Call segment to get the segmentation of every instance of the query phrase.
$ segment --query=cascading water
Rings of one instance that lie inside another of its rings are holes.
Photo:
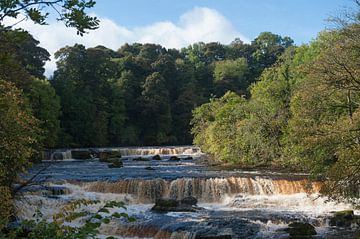
[[[127,210],[119,209],[119,212],[125,212],[137,219],[133,224],[121,220],[102,226],[100,231],[105,237],[110,235],[121,238],[193,238],[287,238],[288,234],[284,230],[291,221],[304,221],[309,222],[315,226],[320,238],[334,238],[338,235],[345,237],[346,233],[334,231],[328,226],[328,218],[332,211],[347,209],[352,209],[351,205],[329,202],[325,198],[317,196],[322,183],[318,182],[309,183],[303,175],[287,175],[278,173],[234,170],[223,170],[198,164],[197,160],[202,154],[198,148],[189,146],[177,147],[110,148],[97,149],[97,151],[108,150],[120,151],[124,159],[122,168],[109,168],[107,164],[94,160],[73,161],[67,160],[48,162],[36,165],[30,172],[29,177],[37,172],[44,166],[51,164],[49,168],[39,174],[38,180],[47,182],[46,187],[25,193],[25,201],[18,201],[19,218],[31,218],[36,209],[40,209],[45,216],[50,219],[52,214],[70,201],[83,198],[96,199],[101,201],[118,200],[126,202]],[[196,212],[179,212],[155,213],[150,210],[157,198],[170,198],[180,200],[191,195],[199,200],[198,206],[203,209]],[[61,150],[53,152],[63,154],[63,159],[71,159],[71,150]],[[151,156],[157,154],[161,156],[160,160],[154,160]],[[146,160],[134,160],[138,155],[146,157]],[[175,160],[169,160],[170,155],[177,155],[179,159]],[[192,157],[189,161],[188,154]]]
[[[201,155],[201,151],[199,147],[189,146],[166,146],[164,147],[126,147],[104,148],[95,148],[61,149],[46,152],[45,159],[52,160],[71,160],[73,159],[72,155],[72,151],[85,151],[89,150],[90,151],[113,151],[120,152],[121,155],[125,157],[149,156],[158,155],[168,156],[171,155]]]
[[[105,193],[129,194],[134,196],[140,203],[149,203],[154,202],[158,198],[171,198],[179,200],[189,196],[193,196],[201,202],[205,202],[209,203],[222,201],[224,197],[238,194],[261,195],[288,194],[304,193],[306,192],[315,193],[319,191],[320,183],[313,183],[308,185],[306,180],[273,180],[268,178],[254,177],[230,177],[226,178],[181,178],[173,180],[156,179],[148,180],[134,179],[111,182],[102,181],[98,182],[83,183],[82,185],[87,191]]]

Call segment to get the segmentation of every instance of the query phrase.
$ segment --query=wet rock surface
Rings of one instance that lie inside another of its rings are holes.
[[[353,210],[343,210],[345,211],[340,211],[334,212],[332,217],[330,219],[330,224],[331,226],[342,227],[351,227],[353,226],[360,227],[360,216],[357,216],[355,215]]]
[[[158,155],[155,155],[151,158],[154,160],[161,160],[161,159],[160,155],[156,154]]]
[[[158,212],[195,212],[201,210],[202,208],[196,206],[197,202],[197,199],[193,197],[188,197],[179,201],[174,199],[162,198],[156,200],[155,204],[151,209],[151,211]]]
[[[72,151],[71,152],[72,158],[74,159],[78,159],[83,160],[90,159],[92,158],[92,154],[91,154],[90,150],[74,150]]]
[[[315,227],[309,223],[303,222],[293,222],[289,224],[287,229],[286,230],[289,234],[291,239],[302,239],[313,238],[313,236],[317,234],[315,230]]]

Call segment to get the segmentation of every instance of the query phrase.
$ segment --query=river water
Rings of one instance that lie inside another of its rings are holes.
[[[43,162],[35,165],[25,177],[30,177],[46,166],[36,179],[44,186],[33,186],[27,189],[17,203],[19,218],[31,218],[37,208],[47,219],[68,202],[82,198],[105,201],[112,200],[120,200],[126,203],[127,209],[116,209],[120,212],[125,212],[136,218],[135,222],[126,222],[123,218],[101,227],[101,234],[105,237],[111,235],[118,238],[270,238],[290,238],[285,229],[289,223],[296,221],[308,222],[315,226],[318,235],[313,238],[353,238],[355,228],[346,229],[329,227],[329,217],[332,211],[352,209],[351,205],[329,201],[325,198],[318,195],[321,182],[309,184],[303,175],[288,175],[272,172],[225,170],[205,166],[199,163],[203,155],[198,148],[190,146],[179,147],[112,148],[107,150],[120,151],[123,156],[124,168],[109,168],[107,163],[100,162],[96,159],[88,160],[72,160],[70,150],[61,150],[54,153],[62,155],[63,160]],[[171,198],[180,200],[188,195],[198,198],[198,206],[203,208],[196,212],[181,212],[155,213],[150,210],[157,198]],[[152,156],[157,154],[161,156],[161,160],[153,160]],[[175,155],[181,160],[168,160]],[[133,160],[142,155],[142,160]]]

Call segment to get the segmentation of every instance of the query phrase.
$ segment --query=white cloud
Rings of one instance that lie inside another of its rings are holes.
[[[200,41],[205,42],[217,41],[223,43],[229,43],[237,37],[248,43],[250,41],[236,30],[227,19],[214,9],[196,7],[180,16],[179,22],[175,23],[168,21],[157,22],[144,26],[131,29],[122,26],[107,18],[99,17],[100,21],[100,25],[99,29],[92,31],[82,37],[78,36],[75,29],[67,28],[60,22],[52,22],[48,25],[42,26],[34,24],[30,21],[23,21],[15,26],[28,30],[34,37],[40,41],[40,45],[48,50],[52,56],[50,61],[46,65],[46,75],[50,75],[56,68],[55,62],[53,58],[53,55],[59,48],[77,43],[81,43],[87,47],[93,47],[98,45],[102,45],[115,50],[122,46],[125,43],[132,43],[136,42],[145,43],[156,43],[168,48],[181,48]],[[14,19],[5,19],[5,25],[10,25],[17,21]]]

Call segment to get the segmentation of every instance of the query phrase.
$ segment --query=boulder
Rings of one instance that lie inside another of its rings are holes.
[[[331,226],[344,227],[350,227],[352,223],[356,221],[355,219],[354,212],[353,210],[343,210],[345,211],[341,211],[335,212],[332,218],[330,218],[330,224]]]
[[[64,158],[63,154],[60,152],[55,152],[54,154],[53,152],[52,159],[55,160],[63,160]]]
[[[180,161],[180,158],[176,156],[171,156],[169,159],[169,161]]]
[[[115,158],[111,159],[110,158],[108,162],[111,163],[107,166],[110,168],[119,168],[123,167],[123,163],[121,159]]]
[[[70,194],[71,192],[68,188],[61,186],[47,186],[46,188],[48,192],[47,196],[51,195],[49,196],[56,196]]]
[[[293,222],[289,224],[287,229],[286,230],[289,234],[291,239],[301,239],[312,238],[312,236],[317,234],[315,230],[315,227],[309,223],[303,222]]]
[[[166,198],[157,199],[154,206],[153,206],[151,210],[157,212],[195,212],[201,209],[194,204],[195,200],[198,201],[194,198],[190,198],[190,197],[184,201],[183,200],[179,201],[174,199],[164,199]]]
[[[151,158],[154,160],[161,160],[161,159],[160,155],[155,155]]]
[[[232,239],[232,236],[230,235],[196,235],[195,239]]]
[[[102,162],[108,162],[110,158],[111,159],[116,158],[120,159],[121,157],[121,153],[118,151],[101,151],[103,152],[98,152],[99,161]]]
[[[183,160],[193,160],[193,157],[189,156],[187,157],[181,159]]]
[[[184,205],[188,205],[193,206],[197,205],[198,201],[195,197],[191,196],[187,197],[186,197],[181,200],[180,203]]]
[[[150,161],[150,159],[141,157],[137,157],[132,159],[134,160],[132,161]]]
[[[73,159],[79,159],[81,160],[90,159],[92,158],[91,154],[89,150],[72,150],[71,153]]]

